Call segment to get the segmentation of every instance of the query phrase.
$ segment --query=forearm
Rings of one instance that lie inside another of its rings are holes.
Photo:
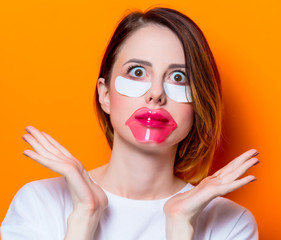
[[[76,239],[83,240],[92,240],[96,231],[100,218],[101,214],[99,213],[90,214],[90,213],[83,211],[74,210],[70,215],[67,222],[67,229],[65,237],[65,240],[78,240]]]
[[[193,226],[187,221],[181,218],[167,218],[166,216],[166,239],[169,240],[192,240],[194,231]]]

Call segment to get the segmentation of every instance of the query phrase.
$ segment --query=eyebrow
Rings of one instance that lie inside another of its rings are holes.
[[[134,58],[132,59],[131,59],[124,63],[123,66],[128,63],[133,62],[145,65],[151,67],[152,67],[152,63],[149,62],[144,60]],[[184,68],[187,66],[184,64],[170,64],[168,67],[168,69],[177,68]]]

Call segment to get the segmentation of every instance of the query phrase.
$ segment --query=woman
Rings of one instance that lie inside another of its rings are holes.
[[[154,8],[145,13],[135,12],[127,15],[118,25],[105,52],[96,89],[96,104],[98,117],[113,153],[108,164],[87,172],[81,163],[66,149],[49,135],[31,126],[26,127],[27,133],[23,137],[36,151],[25,150],[24,154],[46,167],[61,174],[62,177],[31,182],[22,187],[13,200],[1,228],[2,239],[136,239],[258,239],[258,234],[255,219],[249,211],[235,203],[220,196],[237,189],[255,180],[254,176],[239,177],[259,161],[255,156],[259,153],[254,149],[247,151],[211,176],[206,177],[221,133],[221,92],[220,79],[214,59],[205,37],[197,25],[189,18],[175,10],[164,8]]]

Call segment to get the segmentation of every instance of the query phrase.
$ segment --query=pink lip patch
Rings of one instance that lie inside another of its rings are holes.
[[[166,110],[162,109],[157,109],[141,108],[132,114],[132,115],[126,122],[125,124],[128,125],[132,133],[137,141],[142,142],[155,142],[160,143],[164,141],[177,126],[176,123],[172,117]]]

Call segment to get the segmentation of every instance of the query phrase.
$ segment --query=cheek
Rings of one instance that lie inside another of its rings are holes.
[[[112,91],[112,93],[110,96],[110,117],[113,127],[117,124],[120,126],[120,124],[124,125],[125,127],[125,123],[129,117],[130,117],[134,110],[132,98],[124,96],[120,94],[115,91]]]
[[[193,124],[194,120],[194,112],[193,108],[191,104],[187,104],[189,105],[185,107],[184,108],[179,110],[180,111],[183,113],[180,118],[179,121],[181,123],[181,127],[180,127],[183,132],[188,133],[190,130]]]
[[[125,106],[127,105],[124,105],[125,103],[123,99],[118,93],[112,92],[110,96],[110,116],[111,120],[117,120],[122,116],[125,111]]]

